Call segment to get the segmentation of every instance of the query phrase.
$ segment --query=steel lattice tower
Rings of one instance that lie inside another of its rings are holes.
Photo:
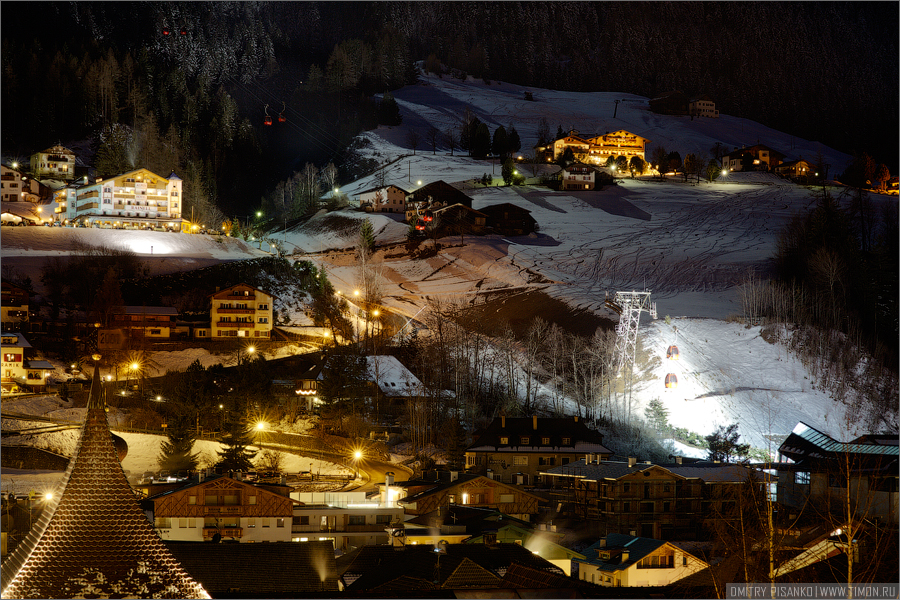
[[[635,359],[637,335],[641,313],[645,311],[649,313],[653,319],[657,318],[655,303],[650,303],[650,291],[634,292],[616,292],[614,300],[606,299],[606,305],[621,316],[616,327],[617,338],[616,345],[617,366],[616,371],[618,376],[625,376],[625,387],[629,401],[629,409],[632,376]]]

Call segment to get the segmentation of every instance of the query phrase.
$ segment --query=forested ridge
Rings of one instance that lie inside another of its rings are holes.
[[[867,152],[897,172],[897,3],[789,3],[387,2],[61,3],[6,3],[3,8],[2,103],[4,153],[25,156],[59,141],[93,138],[101,172],[137,163],[159,171],[178,170],[202,211],[215,205],[232,214],[245,213],[308,161],[320,167],[333,161],[347,178],[346,148],[354,135],[379,123],[378,105],[371,96],[415,81],[414,61],[429,59],[475,77],[546,88],[582,91],[619,91],[652,97],[676,88],[688,94],[709,93],[722,113],[745,117],[852,154]],[[281,128],[263,126],[265,112],[274,117],[284,112],[288,122]]]

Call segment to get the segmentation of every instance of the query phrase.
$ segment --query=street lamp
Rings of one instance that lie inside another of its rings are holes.
[[[362,455],[361,451],[360,450],[356,450],[353,455],[354,457],[356,472],[356,477],[358,480],[359,476],[359,460],[361,459]]]

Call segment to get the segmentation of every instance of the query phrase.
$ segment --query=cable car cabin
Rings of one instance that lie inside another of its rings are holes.
[[[273,120],[271,116],[265,116],[264,119],[264,125],[269,126],[270,126],[273,124]]]
[[[678,385],[678,381],[676,375],[672,373],[668,373],[665,378],[665,387],[668,389],[675,389]]]
[[[672,345],[668,347],[666,354],[667,359],[672,360],[679,360],[680,356],[678,347],[676,345]]]
[[[425,212],[423,218],[425,222],[432,222],[433,220],[433,216],[431,212]]]
[[[283,114],[279,114],[278,119],[279,122],[285,122],[286,120],[286,116],[285,118]]]
[[[424,231],[425,229],[425,224],[423,219],[419,219],[416,224],[415,227],[417,231]]]
[[[187,35],[187,33],[186,29],[182,28],[180,31],[180,35],[185,36]]]
[[[286,120],[286,116],[285,118],[283,113],[286,109],[286,103],[283,102],[283,108],[279,115],[278,116],[278,121],[281,122],[285,122]]]
[[[167,36],[170,35],[170,31],[168,28],[164,28],[162,31],[163,35]]]

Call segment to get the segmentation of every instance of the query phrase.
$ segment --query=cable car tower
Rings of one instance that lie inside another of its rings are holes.
[[[616,292],[613,299],[606,298],[605,305],[620,315],[616,330],[617,338],[615,351],[617,358],[616,372],[618,377],[625,377],[625,389],[627,394],[629,413],[631,389],[635,359],[637,335],[641,313],[647,311],[653,320],[657,318],[656,304],[649,301],[651,292],[647,290],[642,292]]]

